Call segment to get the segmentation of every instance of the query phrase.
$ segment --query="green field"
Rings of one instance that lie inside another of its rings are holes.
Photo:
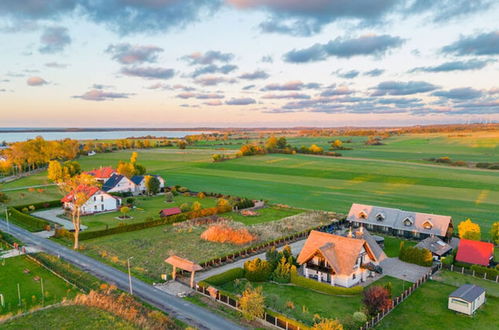
[[[5,307],[0,307],[0,314],[13,313],[20,311],[26,311],[36,306],[49,305],[62,301],[64,297],[70,298],[74,296],[76,292],[74,288],[61,279],[42,267],[23,256],[0,260],[0,293],[3,294],[5,301]],[[41,288],[42,278],[44,289],[44,296],[42,300]],[[19,284],[21,299],[21,303],[19,306],[18,289]]]
[[[232,212],[224,215],[224,217],[230,218],[235,221],[243,223],[247,225],[257,224],[281,219],[287,217],[298,214],[303,212],[303,210],[291,208],[271,207],[273,206],[254,211],[259,214],[256,216],[244,216],[236,212]]]
[[[499,298],[499,284],[491,281],[482,279],[467,275],[465,275],[455,272],[443,270],[434,276],[434,279],[440,282],[450,285],[458,287],[464,284],[474,284],[480,286],[485,289],[488,295],[493,296]]]
[[[320,293],[309,289],[291,285],[285,285],[268,282],[251,284],[255,287],[262,286],[267,306],[287,316],[307,324],[312,325],[314,320],[314,315],[317,314],[324,318],[344,320],[346,316],[351,315],[355,312],[360,310],[362,306],[362,295],[352,296],[337,296]],[[385,276],[370,285],[379,285],[383,286],[389,282],[392,283],[392,293],[394,297],[400,295],[403,290],[403,281],[389,276]],[[248,281],[241,279],[224,284],[219,288],[236,294],[241,294],[244,290]]]
[[[19,329],[33,329],[37,330],[54,329],[86,329],[90,330],[99,329],[107,329],[111,330],[115,329],[132,330],[138,328],[131,324],[108,312],[96,308],[74,305],[55,307],[47,310],[35,312],[7,322],[0,325],[1,328],[10,330]]]
[[[472,329],[481,330],[496,329],[499,322],[499,298],[493,297],[487,297],[486,303],[478,310],[475,316],[471,317],[449,310],[447,306],[448,302],[448,295],[454,291],[458,287],[430,280],[417,289],[409,298],[398,306],[387,316],[383,320],[376,328],[379,329],[443,329]]]

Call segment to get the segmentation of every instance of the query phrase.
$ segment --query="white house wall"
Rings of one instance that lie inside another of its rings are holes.
[[[116,210],[119,206],[119,200],[105,193],[100,194],[98,193],[88,199],[86,203],[82,206],[82,210],[81,210],[83,214],[89,214],[99,212],[111,211]]]

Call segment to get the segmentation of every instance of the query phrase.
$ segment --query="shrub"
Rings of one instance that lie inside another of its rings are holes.
[[[189,192],[189,189],[186,187],[180,187],[176,189],[178,192],[182,193]]]
[[[190,210],[191,208],[191,207],[188,203],[184,203],[180,205],[180,208],[182,212],[186,212]]]
[[[405,247],[402,241],[400,250],[399,259],[406,262],[416,264],[421,266],[430,267],[433,263],[433,258],[432,254],[428,249],[415,247]]]
[[[172,192],[166,192],[165,194],[165,198],[166,202],[170,203],[174,201],[174,196]]]
[[[355,286],[350,288],[347,288],[332,286],[330,284],[318,282],[317,281],[300,276],[297,272],[296,267],[293,266],[291,272],[291,277],[290,279],[292,283],[298,286],[328,294],[335,295],[358,295],[363,292],[363,287],[359,286]]]
[[[272,274],[272,280],[273,280],[280,283],[290,283],[291,269],[293,265],[292,256],[288,259],[287,259],[283,257],[277,265]]]
[[[126,203],[130,205],[134,205],[135,203],[135,198],[131,197],[130,197],[126,199]]]
[[[223,243],[231,243],[241,245],[246,244],[256,239],[256,237],[249,232],[246,228],[238,229],[233,228],[225,224],[213,224],[206,230],[201,234],[201,238],[208,241]]]
[[[370,315],[375,315],[383,310],[388,308],[392,306],[392,301],[389,293],[387,289],[381,286],[371,286],[364,291],[363,299],[363,303],[364,303]]]
[[[267,261],[258,258],[244,262],[244,272],[245,276],[249,281],[254,282],[263,282],[269,280],[272,270],[270,265]]]
[[[243,316],[248,320],[252,320],[255,318],[263,318],[265,311],[265,300],[262,291],[262,287],[254,288],[248,286],[244,292],[239,300],[239,305],[241,309]]]
[[[239,278],[243,278],[244,276],[244,269],[239,267],[238,268],[234,268],[227,271],[210,277],[205,279],[204,281],[209,284],[216,286],[225,284],[226,283],[231,282]]]
[[[361,323],[365,323],[367,320],[367,316],[362,312],[358,311],[353,313],[353,318],[355,322]]]
[[[197,198],[200,199],[204,199],[206,197],[205,193],[201,192],[200,191],[197,195]]]
[[[228,212],[232,210],[232,208],[227,200],[223,198],[219,198],[217,201],[217,204],[216,204],[219,211],[219,213],[223,213]]]
[[[344,328],[340,321],[331,319],[323,318],[319,318],[321,319],[317,320],[313,327],[310,329],[317,330],[343,330]]]
[[[242,209],[254,207],[254,203],[252,200],[245,198],[244,198],[237,202],[236,202],[234,206],[238,208],[238,209]]]

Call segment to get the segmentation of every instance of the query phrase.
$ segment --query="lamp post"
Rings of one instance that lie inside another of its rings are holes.
[[[7,231],[10,235],[10,228],[9,217],[8,208],[6,208],[5,211],[6,217],[7,227]]]
[[[130,261],[132,258],[133,260],[133,255],[132,257],[127,258],[128,271],[129,285],[129,290],[130,294],[134,295],[133,294],[132,280],[131,276]]]

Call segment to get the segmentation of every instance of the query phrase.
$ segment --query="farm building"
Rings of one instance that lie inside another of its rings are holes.
[[[435,237],[429,237],[419,242],[415,247],[428,249],[432,254],[434,259],[436,260],[440,260],[440,258],[448,254],[452,251],[452,247],[448,244],[443,241],[438,237],[434,236]]]
[[[358,204],[353,204],[346,220],[356,227],[362,225],[371,230],[397,236],[402,236],[408,238],[424,239],[433,236],[437,236],[447,241],[452,236],[453,230],[452,218],[448,216],[422,213],[407,211],[391,208],[382,207]]]
[[[472,315],[483,303],[484,305],[486,299],[485,294],[486,293],[484,289],[476,285],[470,284],[465,284],[450,294],[448,300],[448,308],[455,311],[469,315]]]
[[[178,214],[182,213],[181,209],[177,207],[173,208],[170,208],[161,210],[159,213],[161,217],[164,217]]]
[[[82,194],[86,199],[85,203],[81,207],[81,214],[86,215],[100,212],[111,211],[115,211],[120,207],[121,203],[121,199],[117,197],[111,195],[94,186],[89,186],[81,185],[74,191],[68,194],[60,200],[62,201],[64,209],[74,210],[74,203],[75,199],[78,194]]]
[[[493,259],[494,253],[494,245],[491,243],[464,239],[460,239],[456,256],[456,261],[462,262],[470,264],[475,264],[485,266],[489,266]]]
[[[135,183],[124,175],[117,174],[113,174],[102,186],[102,190],[109,193],[130,193],[136,195],[137,191]]]
[[[300,271],[305,277],[315,279],[320,282],[326,282],[335,286],[350,287],[365,281],[369,277],[374,276],[375,269],[381,260],[386,257],[374,240],[369,243],[364,239],[351,237],[347,237],[316,231],[311,231],[298,257],[297,261],[301,266]]]

